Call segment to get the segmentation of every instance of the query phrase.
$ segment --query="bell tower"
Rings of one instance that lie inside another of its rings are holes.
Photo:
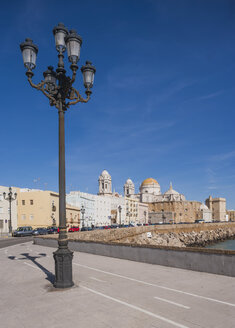
[[[123,189],[124,187],[124,196],[129,197],[130,197],[130,196],[135,194],[135,188],[134,184],[130,178],[128,180],[127,178],[126,184],[125,182]]]
[[[107,170],[103,170],[98,180],[99,184],[99,190],[98,195],[111,195],[112,193],[112,180],[110,175]]]

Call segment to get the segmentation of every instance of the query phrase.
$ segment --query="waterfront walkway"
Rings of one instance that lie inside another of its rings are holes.
[[[2,327],[12,328],[19,327],[29,328],[33,327],[68,328],[73,327],[86,328],[165,328],[178,327],[233,328],[235,320],[235,278],[160,266],[123,260],[83,253],[74,252],[73,272],[75,287],[68,290],[57,291],[52,286],[54,269],[53,248],[35,245],[31,242],[0,248],[0,306],[1,310],[0,321]]]

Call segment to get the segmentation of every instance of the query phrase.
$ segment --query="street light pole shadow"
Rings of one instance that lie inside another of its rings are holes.
[[[19,255],[25,256],[22,258],[17,258],[14,256],[9,256],[7,257],[11,260],[29,260],[41,270],[46,274],[46,278],[44,279],[48,280],[53,286],[55,279],[55,275],[38,262],[35,260],[46,256],[46,255],[47,254],[43,253],[38,254],[41,256],[32,256],[28,254],[30,253],[22,253]]]

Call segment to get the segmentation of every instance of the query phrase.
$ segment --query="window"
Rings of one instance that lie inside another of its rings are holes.
[[[3,213],[3,209],[4,208],[0,207],[0,213]]]
[[[25,205],[25,200],[22,200],[22,205]]]
[[[107,184],[105,184],[105,189],[107,189]]]
[[[30,205],[33,205],[33,200],[30,200]]]
[[[32,219],[33,221],[34,217],[31,213],[30,218],[31,221]]]
[[[22,220],[26,220],[26,215],[24,214],[22,214]]]

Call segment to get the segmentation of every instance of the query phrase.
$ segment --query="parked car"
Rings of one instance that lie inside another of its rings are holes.
[[[13,237],[29,236],[31,236],[33,232],[33,230],[31,226],[26,226],[24,227],[19,227],[12,233]]]
[[[195,223],[200,223],[200,224],[204,223],[204,220],[200,219],[195,220]]]
[[[54,226],[50,226],[52,227],[47,227],[48,234],[55,234],[59,232],[59,228]]]
[[[90,227],[83,227],[79,230],[82,231],[91,231],[95,229],[91,227]]]
[[[75,232],[80,230],[80,228],[75,226],[73,226],[69,228],[68,232]]]
[[[83,227],[79,230],[82,231],[88,231],[88,227]]]
[[[113,224],[110,226],[111,228],[112,229],[118,228],[118,224]]]
[[[32,234],[35,235],[44,235],[48,234],[48,232],[46,228],[37,228],[33,230]]]

